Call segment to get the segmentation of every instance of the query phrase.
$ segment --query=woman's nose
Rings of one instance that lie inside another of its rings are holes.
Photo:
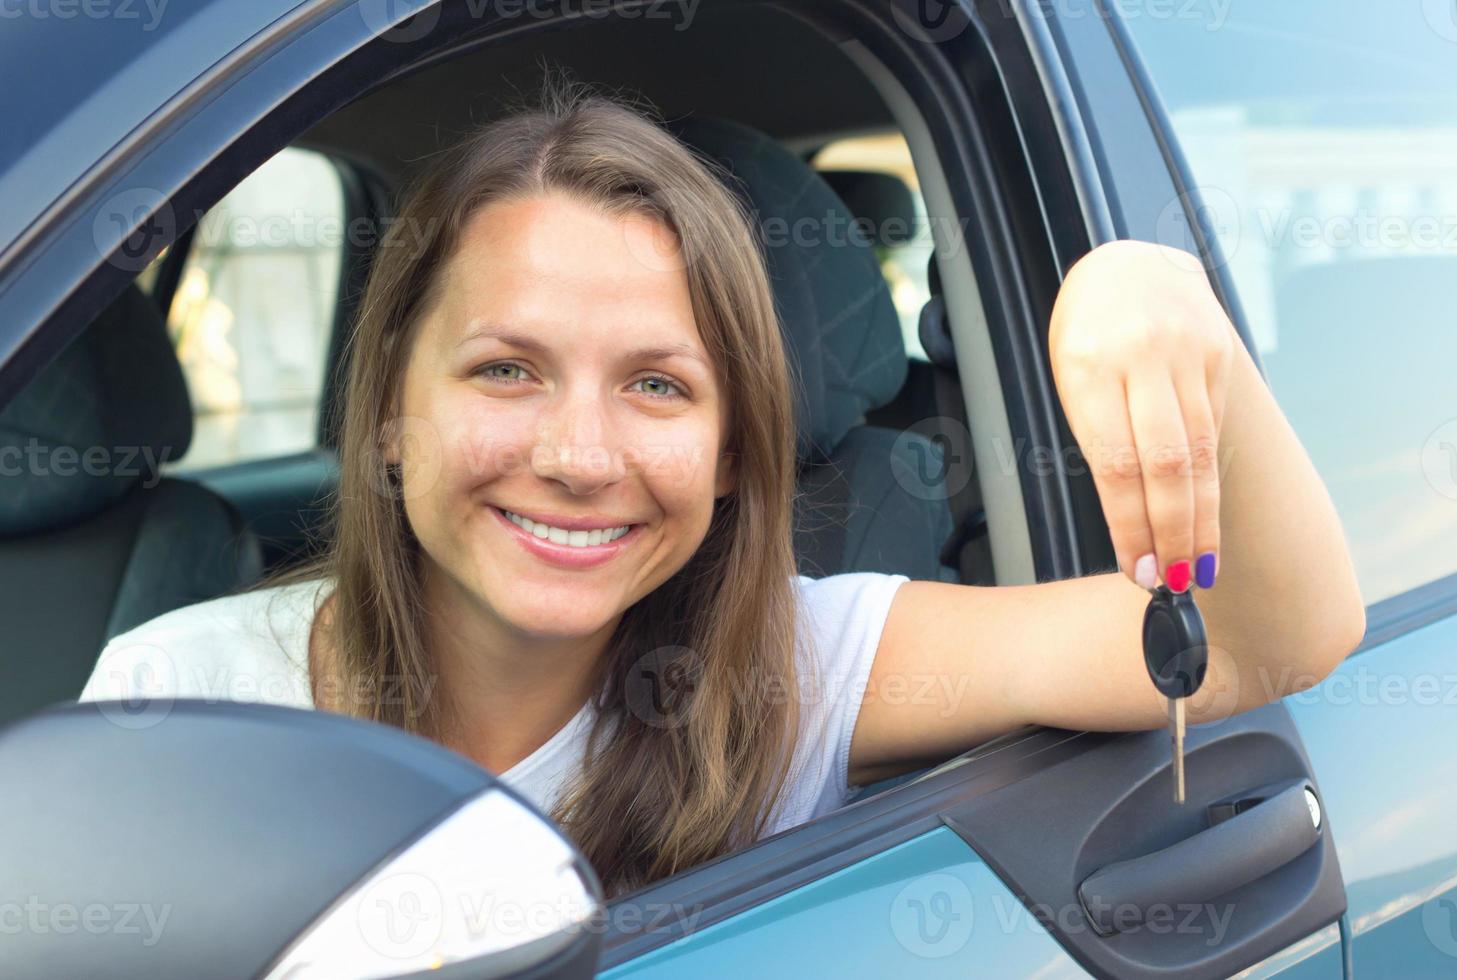
[[[544,414],[539,424],[537,438],[532,454],[532,468],[541,478],[559,480],[576,494],[589,494],[622,478],[623,461],[610,434],[614,428],[604,416],[605,408],[590,395],[577,396],[563,395]]]

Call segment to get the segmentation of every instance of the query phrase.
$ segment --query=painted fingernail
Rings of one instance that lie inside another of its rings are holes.
[[[1188,560],[1181,560],[1171,564],[1166,572],[1165,579],[1170,590],[1177,593],[1181,593],[1188,589],[1190,578],[1190,569]]]
[[[1157,583],[1157,566],[1155,556],[1152,552],[1138,559],[1135,565],[1135,580],[1140,587],[1147,589],[1153,589]]]
[[[1196,580],[1199,588],[1206,589],[1213,587],[1216,575],[1216,559],[1214,551],[1209,551],[1200,555],[1196,563]]]

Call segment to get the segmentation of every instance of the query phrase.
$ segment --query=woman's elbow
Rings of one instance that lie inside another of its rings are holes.
[[[1306,670],[1301,684],[1294,690],[1281,692],[1282,696],[1314,686],[1324,680],[1353,652],[1362,644],[1366,631],[1365,604],[1357,593],[1323,616],[1309,623],[1311,629],[1304,642]]]
[[[1358,594],[1348,605],[1343,627],[1338,630],[1333,630],[1334,637],[1329,644],[1326,669],[1322,677],[1334,670],[1346,657],[1359,648],[1365,637],[1367,626],[1364,602]]]
[[[1248,710],[1315,687],[1327,678],[1362,642],[1366,629],[1365,607],[1358,597],[1343,603],[1329,604],[1321,611],[1307,610],[1310,614],[1296,631],[1283,642],[1271,644],[1270,651],[1279,651],[1277,658],[1256,667],[1259,684],[1239,684],[1236,711]]]

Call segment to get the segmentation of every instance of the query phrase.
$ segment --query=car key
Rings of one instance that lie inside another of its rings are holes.
[[[1162,585],[1150,591],[1152,597],[1145,613],[1143,628],[1143,645],[1146,666],[1156,689],[1168,699],[1169,721],[1173,755],[1174,801],[1182,805],[1185,798],[1184,759],[1185,715],[1186,699],[1196,693],[1205,678],[1208,658],[1207,639],[1204,621],[1190,590],[1177,593]]]

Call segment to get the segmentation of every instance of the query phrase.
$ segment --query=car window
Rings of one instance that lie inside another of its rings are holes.
[[[254,171],[201,218],[167,314],[168,327],[187,381],[195,418],[193,439],[186,455],[166,469],[180,472],[304,451],[316,445],[317,421],[342,268],[344,194],[338,171],[324,155],[308,150],[287,147]],[[165,252],[137,278],[149,292]]]
[[[908,357],[928,360],[919,338],[920,312],[930,296],[928,284],[928,265],[933,249],[932,235],[908,145],[900,133],[841,138],[828,144],[817,152],[810,163],[819,171],[856,171],[888,174],[897,178],[910,190],[914,209],[913,226],[905,240],[890,244],[876,244],[875,249],[899,316]],[[889,225],[897,219],[881,217]]]
[[[1448,1],[1373,5],[1365,0],[1283,0],[1279,3],[1202,5],[1183,16],[1155,16],[1152,8],[1124,9],[1123,18],[1169,116],[1276,396],[1325,482],[1340,513],[1368,604],[1457,572],[1457,387],[1450,378],[1457,351],[1457,6]],[[1184,220],[1172,201],[1160,220]]]

